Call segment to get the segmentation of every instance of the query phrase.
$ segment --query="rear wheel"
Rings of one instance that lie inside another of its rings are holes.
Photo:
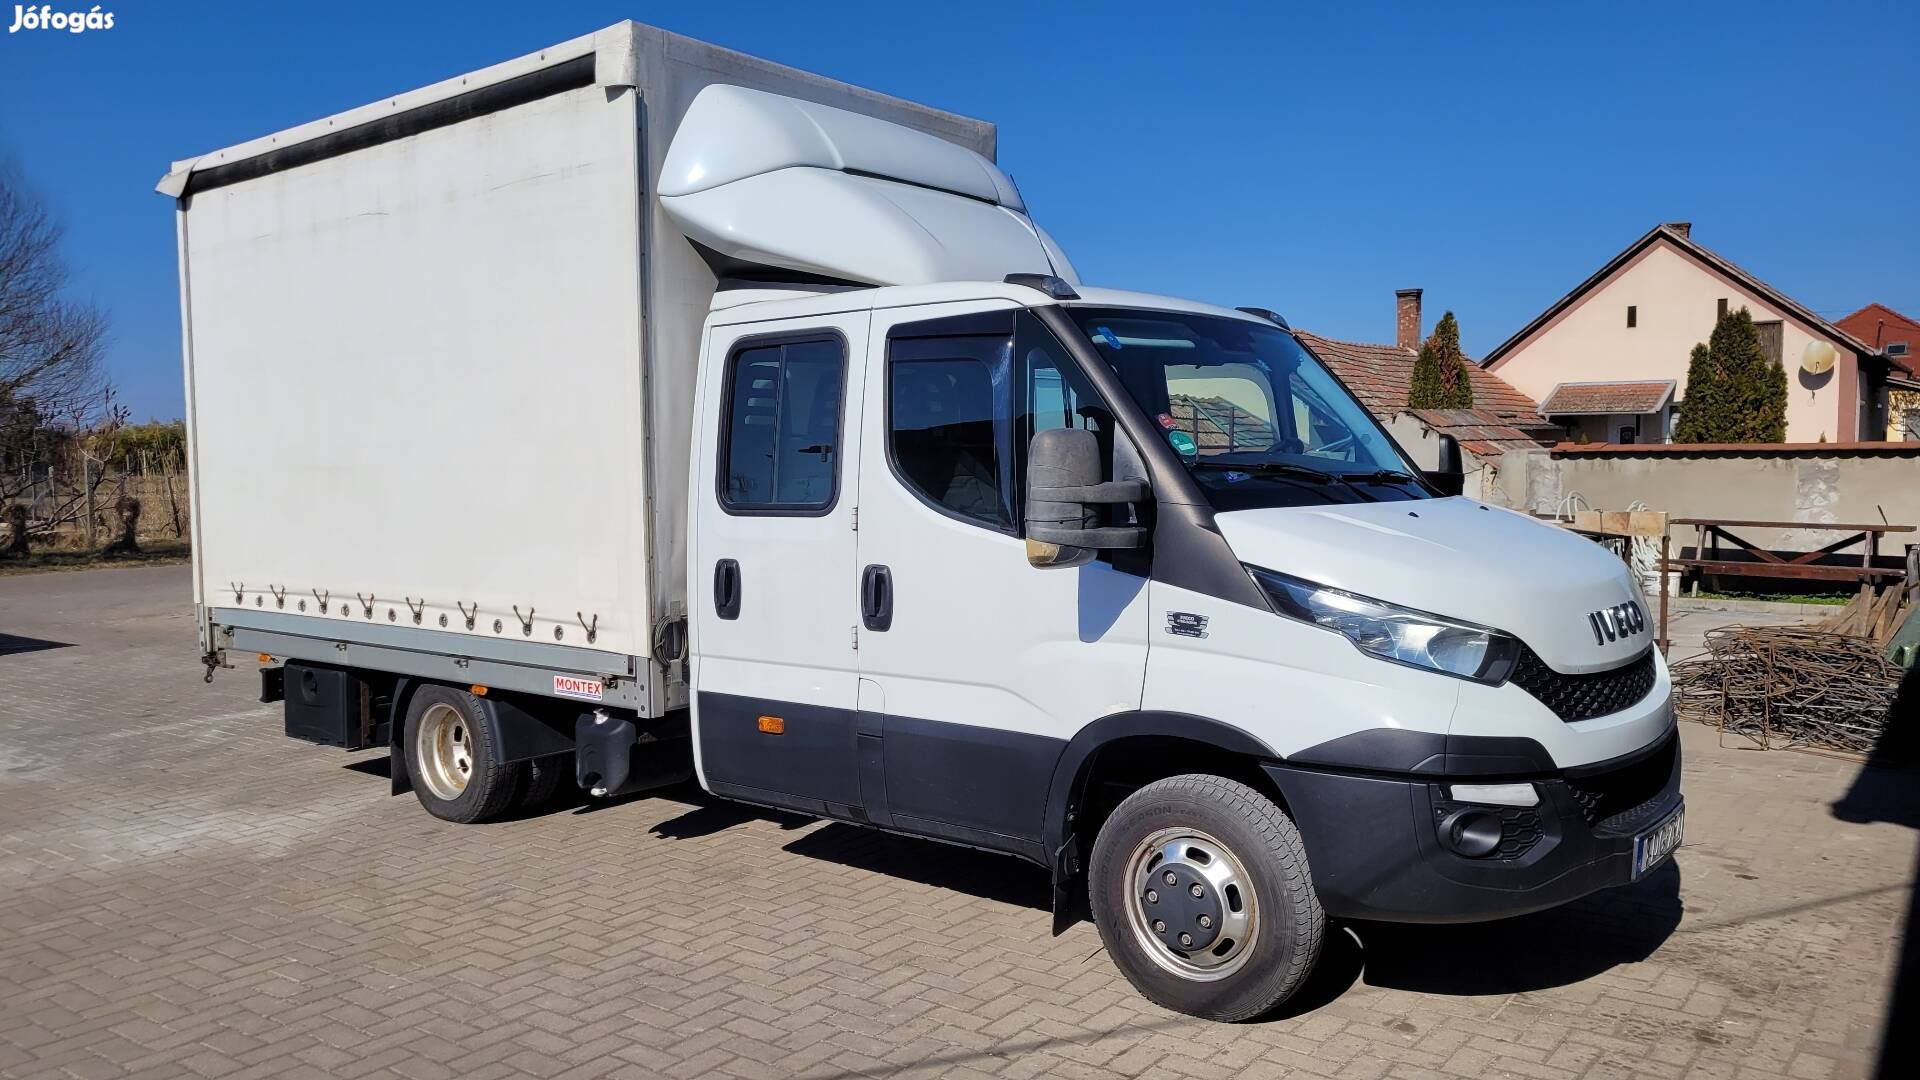
[[[552,800],[563,778],[570,777],[573,772],[573,758],[571,754],[561,754],[531,760],[525,763],[527,773],[525,790],[518,799],[518,805],[523,808],[532,809],[542,807]]]
[[[1091,857],[1089,889],[1094,919],[1108,951],[1123,974],[1145,996],[1170,1010],[1232,1022],[1259,1016],[1283,1002],[1304,983],[1320,953],[1326,920],[1312,886],[1303,845],[1293,822],[1272,801],[1246,785],[1220,777],[1196,774],[1170,778],[1145,786],[1121,803],[1100,829]]]
[[[496,817],[513,803],[525,766],[499,762],[498,735],[477,696],[448,687],[432,686],[419,689],[408,706],[403,736],[406,765],[416,795],[429,812],[445,820],[469,824]]]

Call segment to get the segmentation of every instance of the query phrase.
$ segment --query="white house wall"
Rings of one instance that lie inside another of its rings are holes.
[[[1850,441],[1856,438],[1857,357],[1837,344],[1840,360],[1825,377],[1806,377],[1798,367],[1803,350],[1816,336],[1808,327],[1688,255],[1661,238],[1502,359],[1493,368],[1509,385],[1540,401],[1562,382],[1605,380],[1677,380],[1677,399],[1685,396],[1688,361],[1693,345],[1707,341],[1717,320],[1717,300],[1727,298],[1730,311],[1745,306],[1757,321],[1781,320],[1783,327],[1782,357],[1788,373],[1787,438],[1789,442]],[[1626,326],[1627,306],[1637,307],[1637,326]]]

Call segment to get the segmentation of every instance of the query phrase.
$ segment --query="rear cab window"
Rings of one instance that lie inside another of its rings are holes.
[[[728,357],[725,373],[726,386],[716,491],[723,509],[732,514],[820,514],[829,511],[837,498],[846,357],[845,343],[836,335],[788,340],[741,343]]]

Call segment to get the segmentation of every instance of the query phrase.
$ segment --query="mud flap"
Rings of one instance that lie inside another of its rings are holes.
[[[1052,870],[1052,935],[1058,937],[1077,922],[1090,920],[1091,916],[1085,880],[1080,867],[1076,839],[1071,837],[1055,854]]]
[[[407,768],[403,745],[404,735],[404,706],[410,697],[415,681],[405,677],[396,679],[389,704],[389,760],[390,794],[396,796],[413,791]]]

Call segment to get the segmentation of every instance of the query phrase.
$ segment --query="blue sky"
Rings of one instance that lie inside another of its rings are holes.
[[[109,32],[0,34],[0,142],[66,222],[75,293],[104,305],[113,320],[110,373],[137,419],[182,412],[172,206],[151,188],[167,164],[633,18],[848,81],[998,122],[1001,162],[1089,282],[1274,308],[1316,333],[1358,341],[1391,341],[1393,290],[1424,287],[1428,324],[1454,309],[1470,354],[1482,355],[1657,222],[1693,220],[1693,237],[1831,318],[1874,300],[1920,315],[1920,84],[1911,49],[1920,36],[1920,5],[1277,5],[682,3],[199,3],[105,0],[116,24]]]

